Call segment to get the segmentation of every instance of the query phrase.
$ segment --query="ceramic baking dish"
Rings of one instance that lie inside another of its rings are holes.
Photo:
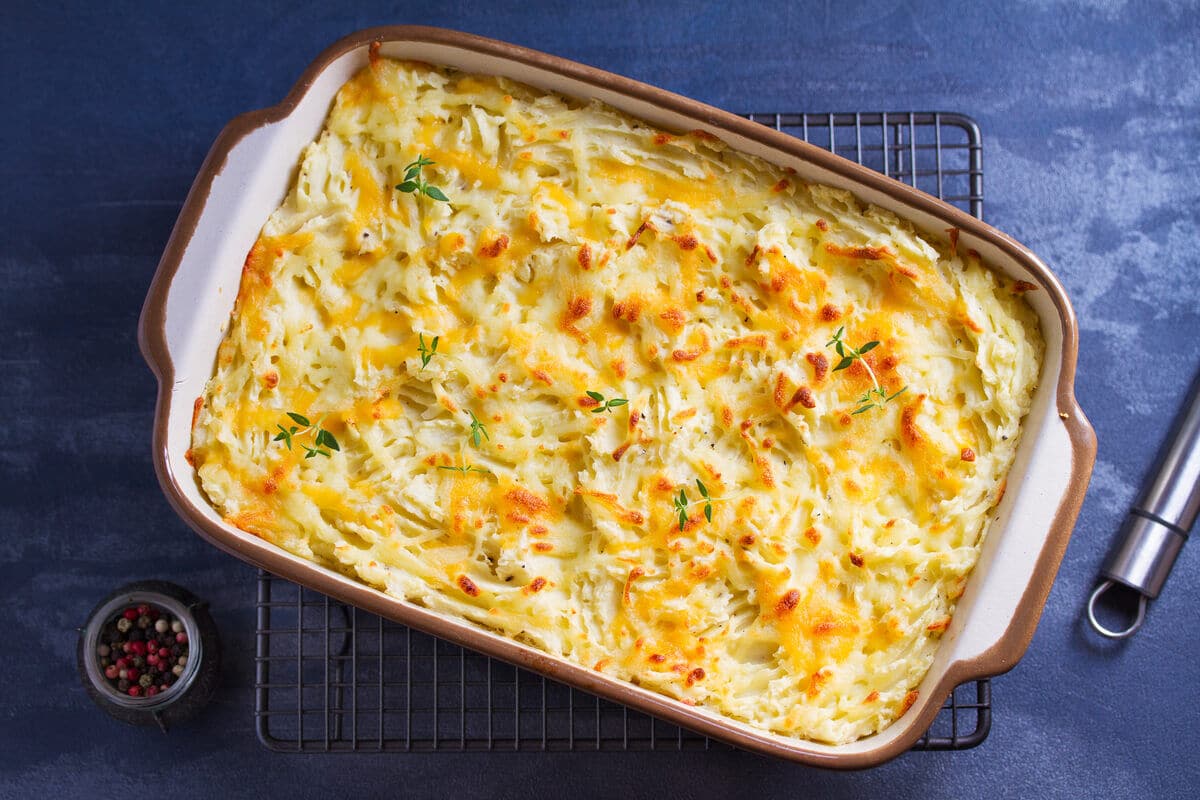
[[[1096,454],[1095,434],[1076,402],[1073,390],[1077,349],[1076,317],[1061,285],[1041,261],[1017,242],[961,211],[912,188],[757,123],[641,83],[546,54],[453,31],[420,27],[387,27],[362,31],[338,41],[315,60],[281,104],[235,118],[217,138],[188,196],[151,285],[140,320],[139,342],[159,384],[153,439],[154,462],[163,490],[178,513],[208,541],[244,560],[343,601],[744,748],[823,766],[863,768],[903,753],[926,730],[955,684],[1009,670],[1027,648],[1083,499]],[[1040,382],[1002,503],[951,625],[909,711],[883,731],[850,744],[831,746],[770,734],[549,655],[466,622],[409,604],[296,556],[224,522],[206,500],[186,459],[194,404],[211,373],[239,285],[242,264],[262,225],[287,193],[302,149],[318,135],[339,87],[367,63],[369,45],[381,41],[381,54],[503,76],[574,97],[596,98],[667,131],[706,130],[743,151],[795,170],[802,179],[844,188],[907,219],[932,237],[945,238],[950,227],[960,230],[960,246],[975,249],[1002,274],[1038,285],[1027,296],[1040,318],[1047,347]]]

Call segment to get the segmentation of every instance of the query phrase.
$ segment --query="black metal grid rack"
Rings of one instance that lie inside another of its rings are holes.
[[[285,752],[394,752],[506,750],[696,750],[719,746],[703,736],[399,625],[260,571],[258,579],[255,714],[257,735],[267,748]],[[947,113],[769,114],[747,114],[750,118],[799,137],[939,197],[982,218],[982,150],[979,129],[969,117]],[[991,724],[991,684],[984,680],[957,687],[914,750],[951,750],[973,748],[987,737]]]

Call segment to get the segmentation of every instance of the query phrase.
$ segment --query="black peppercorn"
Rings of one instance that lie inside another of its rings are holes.
[[[142,631],[136,628],[131,628],[127,634],[127,639],[132,642],[141,641],[144,639],[144,635]]]
[[[126,692],[130,686],[130,682],[126,679],[120,679],[117,683],[117,687],[120,692]]]

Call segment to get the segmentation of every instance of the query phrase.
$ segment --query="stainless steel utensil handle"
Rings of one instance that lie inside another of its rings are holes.
[[[1093,592],[1088,605],[1089,620],[1097,631],[1112,638],[1124,638],[1135,632],[1143,621],[1147,602],[1160,594],[1173,565],[1200,512],[1200,376],[1194,381],[1185,405],[1176,419],[1156,471],[1127,517],[1117,544],[1100,572],[1106,579]],[[1127,586],[1141,595],[1137,617],[1130,627],[1121,631],[1111,631],[1097,621],[1094,611],[1096,600],[1115,584]]]

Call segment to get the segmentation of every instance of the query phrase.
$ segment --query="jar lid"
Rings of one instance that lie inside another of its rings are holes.
[[[195,715],[210,699],[217,682],[220,665],[220,643],[216,627],[204,602],[180,586],[166,581],[148,580],[124,585],[99,602],[80,629],[77,651],[77,665],[82,683],[92,700],[112,717],[132,725],[156,725],[163,731]],[[168,690],[148,695],[132,696],[120,690],[105,676],[98,650],[104,644],[105,630],[119,621],[127,608],[146,605],[179,621],[186,637],[187,655],[182,670]]]

